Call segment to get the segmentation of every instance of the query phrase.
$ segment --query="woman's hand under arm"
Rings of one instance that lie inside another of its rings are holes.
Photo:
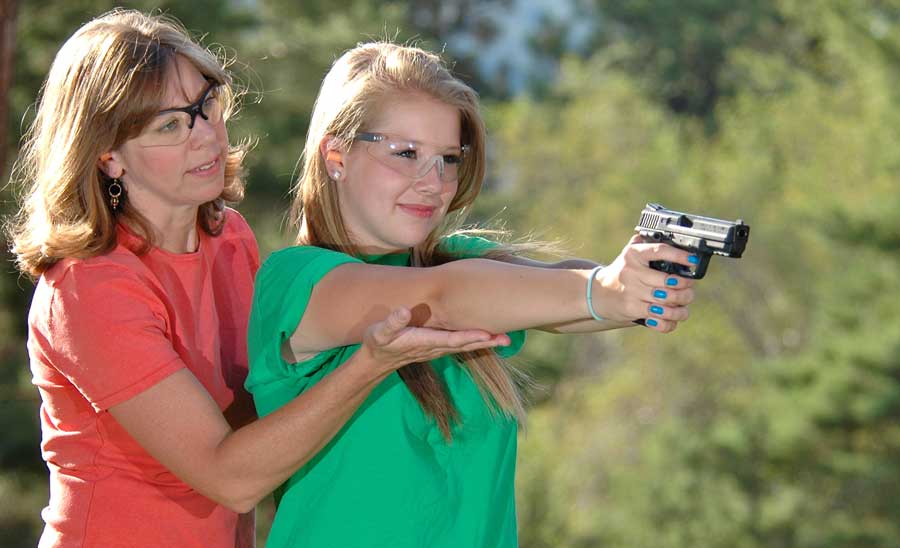
[[[109,410],[116,420],[155,458],[186,483],[208,497],[238,512],[246,512],[311,458],[333,438],[377,384],[396,369],[409,363],[428,360],[444,355],[509,344],[508,337],[475,330],[453,332],[408,327],[411,315],[407,309],[392,311],[387,319],[367,328],[361,349],[349,360],[308,390],[274,413],[237,430],[231,430],[219,408],[196,378],[186,369],[180,370],[149,389]]]

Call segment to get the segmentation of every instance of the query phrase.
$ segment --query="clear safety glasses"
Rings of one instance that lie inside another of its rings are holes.
[[[145,147],[166,146],[178,145],[184,142],[189,138],[198,115],[212,125],[221,122],[223,114],[223,105],[218,93],[219,83],[210,80],[209,85],[200,97],[197,102],[182,108],[167,109],[159,112],[136,138],[138,144]]]
[[[363,141],[369,155],[378,162],[400,174],[415,180],[423,179],[435,166],[439,179],[444,182],[451,182],[458,181],[461,167],[466,157],[469,147],[465,145],[456,149],[429,155],[425,151],[434,151],[436,146],[387,134],[377,133],[358,133],[353,140]]]

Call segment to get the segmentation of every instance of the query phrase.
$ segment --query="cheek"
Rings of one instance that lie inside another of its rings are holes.
[[[173,150],[169,150],[176,147],[151,147],[145,149],[137,157],[139,167],[143,170],[147,170],[151,172],[162,172],[173,168],[178,163],[178,154]]]
[[[228,133],[224,121],[221,121],[218,125],[216,132],[217,139],[222,146],[224,150],[227,150],[229,142],[228,139]]]
[[[442,193],[442,198],[448,208],[458,191],[458,182],[454,182],[452,183],[447,183]]]

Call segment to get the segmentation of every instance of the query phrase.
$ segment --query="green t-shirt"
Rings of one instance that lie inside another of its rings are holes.
[[[448,445],[434,421],[426,415],[396,372],[379,384],[333,440],[279,489],[280,501],[266,547],[365,548],[515,548],[517,544],[514,490],[517,432],[515,420],[489,408],[468,371],[449,356],[430,362],[445,383],[462,421],[452,429],[453,441]],[[342,253],[311,246],[284,249],[271,255],[258,273],[249,329],[250,371],[246,386],[253,395],[260,417],[271,413],[314,385],[352,356],[359,344],[331,349],[300,363],[287,363],[281,356],[280,346],[299,324],[315,284],[337,265],[361,260]],[[456,257],[477,257],[495,244],[480,238],[457,236],[443,240],[442,248]],[[408,266],[408,253],[366,258],[367,262],[396,266]],[[524,331],[510,333],[512,344],[497,351],[505,357],[515,354],[524,343]]]

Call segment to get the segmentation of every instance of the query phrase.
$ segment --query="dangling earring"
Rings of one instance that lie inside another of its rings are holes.
[[[108,187],[108,193],[110,201],[111,210],[116,211],[119,204],[119,199],[123,190],[120,182],[117,178],[112,180],[112,181]]]

